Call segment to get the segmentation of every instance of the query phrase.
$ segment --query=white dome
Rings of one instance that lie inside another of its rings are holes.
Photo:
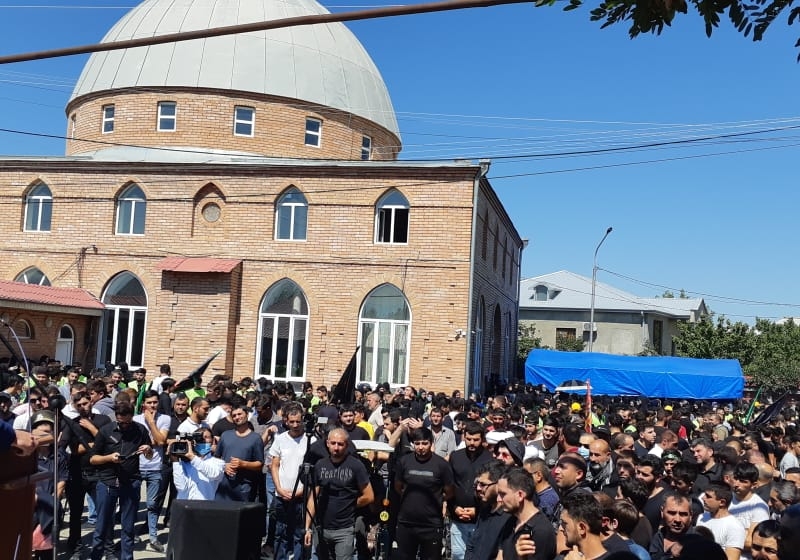
[[[342,110],[372,121],[399,136],[396,118],[386,86],[372,59],[352,33],[341,22],[280,29],[104,52],[94,53],[87,62],[72,94],[71,100],[90,93],[124,88],[151,87],[200,87],[259,93],[296,99]],[[103,39],[103,43],[189,31],[329,12],[314,0],[146,0],[119,20]]]

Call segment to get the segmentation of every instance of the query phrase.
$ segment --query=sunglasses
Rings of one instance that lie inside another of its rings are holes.
[[[475,481],[473,485],[473,488],[480,489],[484,489],[488,488],[497,484],[497,482],[484,483],[484,482],[479,481]]]
[[[41,399],[35,398],[29,399],[29,401],[32,404],[37,404],[41,402]]]

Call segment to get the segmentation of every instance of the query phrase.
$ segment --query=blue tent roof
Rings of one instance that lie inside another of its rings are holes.
[[[716,399],[738,399],[742,397],[744,385],[744,377],[738,360],[722,359],[695,359],[691,358],[622,356],[598,353],[566,352],[547,350],[532,350],[528,356],[525,367],[526,382],[536,385],[544,384],[550,392],[566,382],[589,380],[593,394],[606,395],[634,395],[665,398]]]

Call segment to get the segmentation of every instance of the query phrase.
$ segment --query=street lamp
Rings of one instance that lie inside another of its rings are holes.
[[[595,299],[596,285],[596,274],[598,269],[597,260],[597,255],[600,248],[604,241],[613,230],[613,227],[608,227],[603,237],[598,244],[594,252],[592,275],[591,295],[590,312],[589,335],[589,352],[593,352],[594,326]]]

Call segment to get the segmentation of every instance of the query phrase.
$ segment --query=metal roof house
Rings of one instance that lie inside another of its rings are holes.
[[[535,324],[537,337],[541,337],[543,345],[555,348],[558,337],[577,338],[588,342],[590,333],[594,335],[593,351],[627,356],[653,351],[663,355],[674,355],[672,339],[677,333],[679,321],[697,321],[709,312],[703,300],[695,298],[667,298],[641,297],[599,282],[595,283],[595,325],[589,324],[592,287],[592,279],[567,271],[559,271],[522,280],[520,284],[519,324]]]

